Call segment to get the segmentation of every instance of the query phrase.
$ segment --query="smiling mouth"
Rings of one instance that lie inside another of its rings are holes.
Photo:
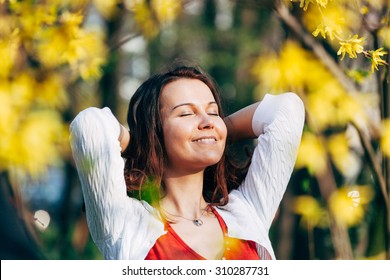
[[[206,138],[202,138],[194,140],[193,142],[200,143],[213,143],[217,142],[216,138],[212,137],[208,137]]]

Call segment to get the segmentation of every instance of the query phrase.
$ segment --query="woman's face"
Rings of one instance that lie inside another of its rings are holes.
[[[207,167],[217,163],[222,157],[226,142],[227,130],[223,119],[219,116],[219,112],[217,104],[211,91],[208,86],[201,81],[196,79],[192,79],[183,78],[165,85],[160,96],[160,108],[165,146],[168,159],[168,170],[172,170],[183,173],[192,172],[199,172]]]

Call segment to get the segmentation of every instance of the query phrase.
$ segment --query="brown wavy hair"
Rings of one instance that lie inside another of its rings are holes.
[[[210,89],[216,101],[221,117],[224,117],[222,109],[220,94],[218,89],[213,79],[203,72],[200,68],[192,66],[177,66],[162,73],[153,75],[140,86],[130,100],[127,119],[130,135],[130,143],[122,155],[126,159],[125,166],[125,178],[127,187],[127,191],[129,196],[144,200],[151,204],[157,203],[164,193],[163,176],[164,168],[167,158],[163,134],[160,112],[160,96],[164,86],[176,80],[184,78],[197,79],[206,84]],[[247,168],[242,168],[232,161],[229,156],[226,148],[220,160],[217,164],[207,167],[204,174],[203,196],[207,202],[216,205],[225,205],[228,201],[228,193],[233,189],[237,188],[245,176]]]

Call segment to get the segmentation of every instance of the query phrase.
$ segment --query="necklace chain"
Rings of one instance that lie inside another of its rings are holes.
[[[200,216],[199,218],[191,219],[178,215],[173,214],[167,211],[167,210],[160,206],[160,207],[165,213],[170,215],[171,216],[181,218],[190,221],[196,226],[198,226],[198,227],[203,225],[203,220],[201,219],[204,215],[205,211],[206,213],[209,208],[209,205],[207,205],[202,211]]]

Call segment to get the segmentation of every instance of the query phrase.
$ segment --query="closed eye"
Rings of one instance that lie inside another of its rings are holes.
[[[183,117],[193,115],[193,113],[183,113],[178,116]]]

